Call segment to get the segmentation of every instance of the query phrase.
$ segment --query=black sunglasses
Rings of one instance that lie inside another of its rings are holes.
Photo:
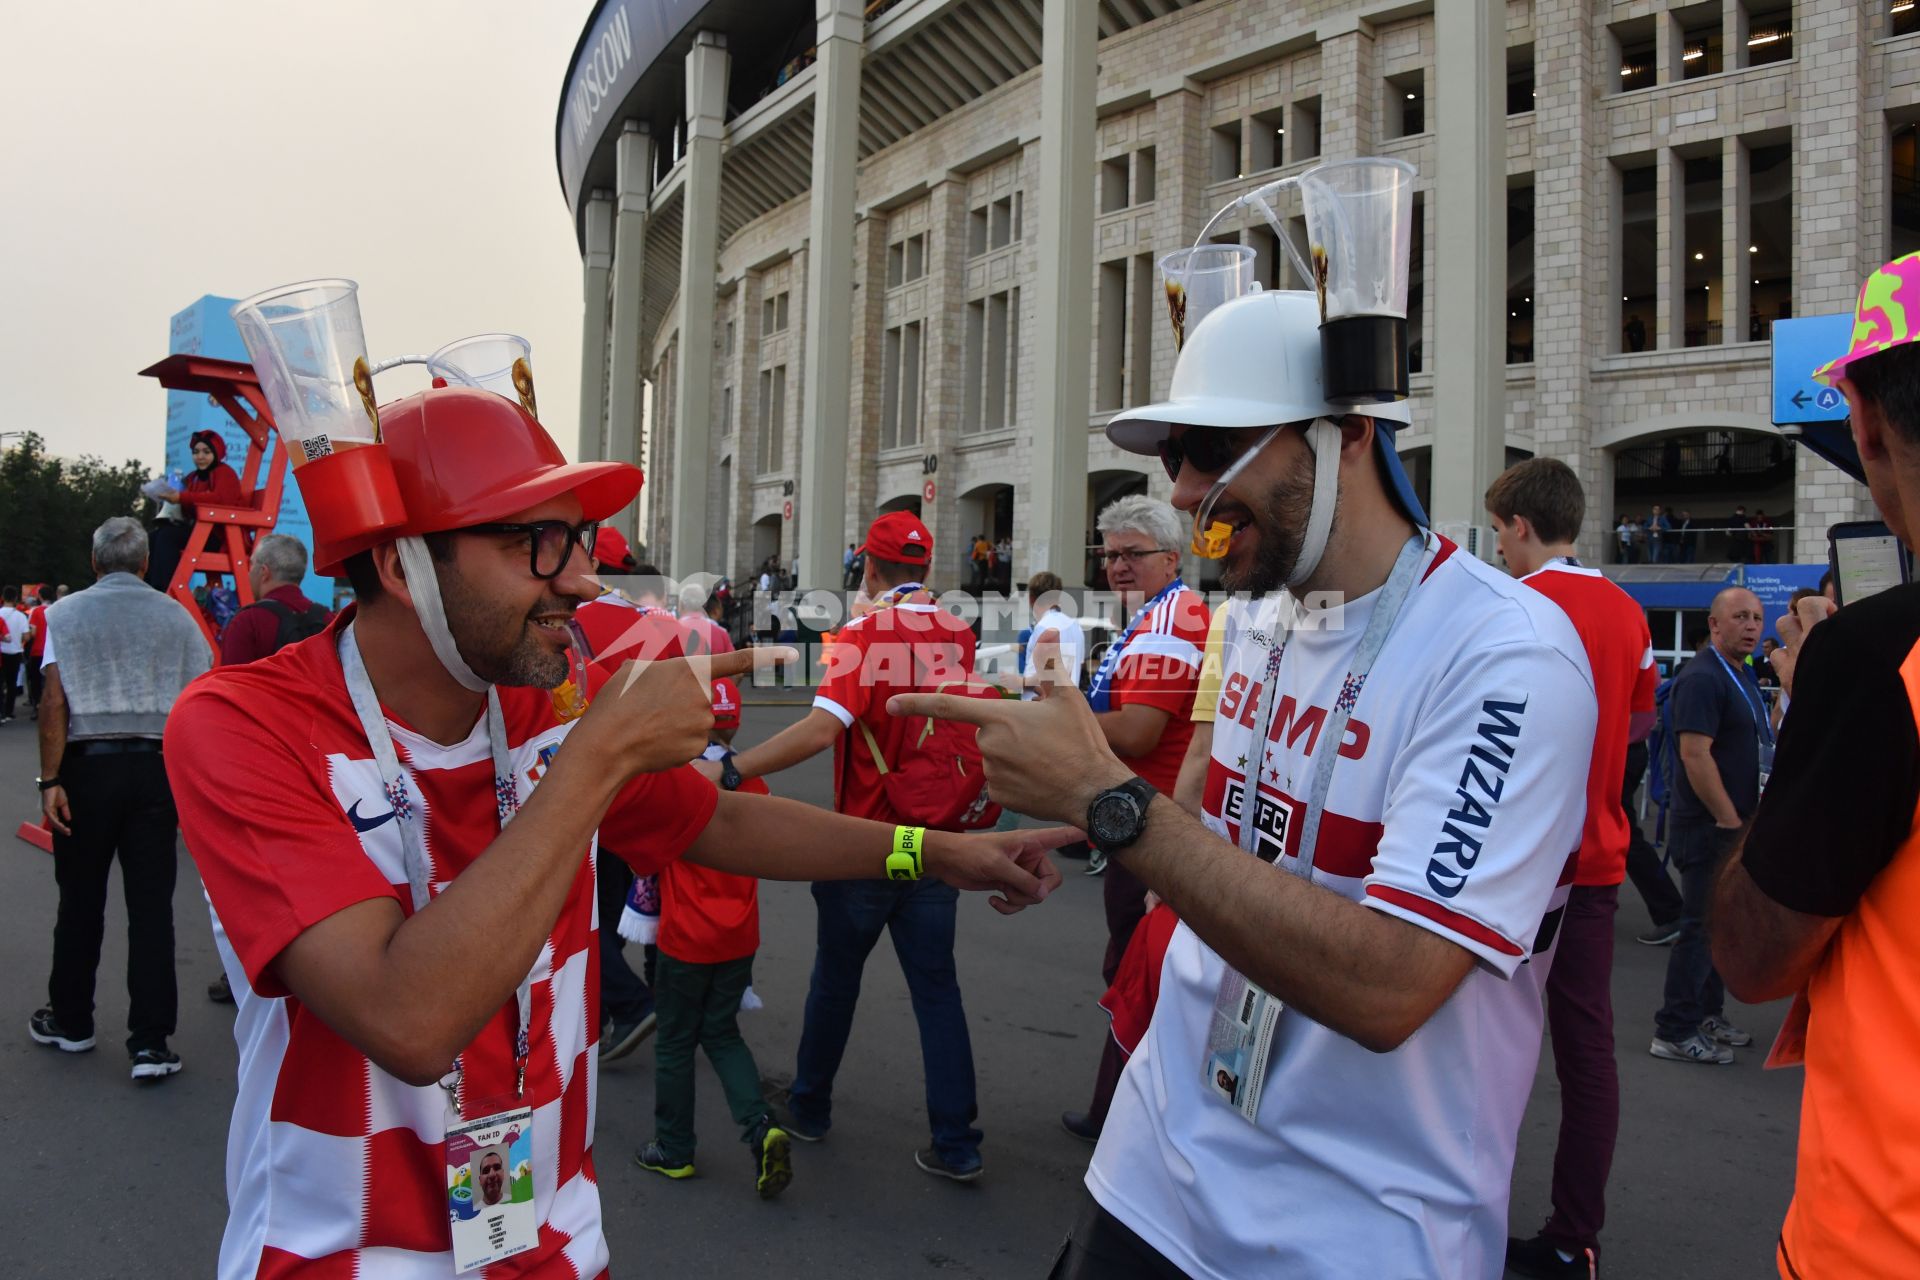
[[[1208,427],[1189,427],[1178,439],[1166,438],[1157,445],[1158,455],[1170,479],[1177,482],[1183,465],[1192,466],[1197,472],[1215,474],[1225,470],[1259,437],[1257,432],[1244,429]]]
[[[492,522],[463,527],[462,532],[519,536],[528,539],[530,571],[535,578],[549,580],[559,575],[571,558],[574,548],[578,545],[591,559],[599,527],[597,521],[585,522],[577,526],[561,521],[538,521],[527,523]]]

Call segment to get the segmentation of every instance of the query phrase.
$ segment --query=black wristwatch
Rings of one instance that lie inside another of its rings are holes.
[[[43,792],[63,785],[60,778],[56,775],[50,777],[36,778],[38,789]]]
[[[1099,793],[1089,804],[1086,829],[1090,843],[1104,852],[1112,853],[1134,844],[1143,832],[1150,803],[1157,793],[1155,788],[1143,779],[1135,778],[1128,782]]]
[[[743,777],[734,762],[734,755],[730,753],[722,758],[721,763],[722,767],[720,781],[721,788],[728,791],[736,791],[743,782]]]

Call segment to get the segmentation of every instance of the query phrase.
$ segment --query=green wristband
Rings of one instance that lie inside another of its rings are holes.
[[[926,840],[926,828],[900,825],[894,829],[893,851],[886,860],[887,879],[895,881],[914,881],[920,879],[924,871],[923,856]]]

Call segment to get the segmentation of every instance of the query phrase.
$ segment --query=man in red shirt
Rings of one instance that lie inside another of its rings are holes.
[[[237,612],[221,634],[221,662],[231,664],[250,662],[270,655],[288,643],[320,633],[331,619],[331,613],[325,606],[309,601],[299,589],[307,571],[308,552],[298,539],[282,534],[271,534],[256,540],[248,578],[256,601]]]
[[[957,895],[944,885],[864,880],[813,885],[818,913],[818,942],[791,1096],[789,1134],[804,1141],[820,1140],[831,1125],[832,1084],[850,1033],[864,962],[884,931],[890,933],[910,990],[921,1041],[932,1144],[916,1153],[916,1165],[929,1174],[969,1182],[982,1172],[973,1061],[953,956]],[[881,761],[897,763],[923,722],[895,718],[885,710],[890,695],[966,679],[974,670],[975,639],[968,625],[936,606],[923,581],[932,556],[932,536],[917,516],[894,511],[874,520],[864,544],[864,587],[875,609],[842,627],[828,648],[825,675],[809,715],[758,747],[700,768],[726,788],[791,767],[831,747],[834,753],[836,811],[891,823],[899,820],[884,787]]]
[[[1210,620],[1204,598],[1180,581],[1178,565],[1190,534],[1170,504],[1141,494],[1120,498],[1100,512],[1097,522],[1109,587],[1118,593],[1127,628],[1108,650],[1089,687],[1088,700],[1109,746],[1125,765],[1164,794],[1173,795],[1193,731],[1192,712]],[[1146,913],[1146,885],[1094,849],[1087,874],[1102,875],[1109,939],[1102,963],[1102,980],[1112,986],[1134,931]],[[1062,1122],[1069,1132],[1088,1141],[1098,1140],[1107,1100],[1124,1064],[1124,1056],[1108,1038],[1090,1112],[1064,1112]]]
[[[1587,808],[1571,887],[1547,984],[1547,1017],[1562,1096],[1562,1116],[1552,1182],[1552,1211],[1538,1236],[1509,1239],[1507,1267],[1532,1277],[1589,1276],[1597,1267],[1607,1179],[1618,1129],[1619,1101],[1610,988],[1617,897],[1625,872],[1630,819],[1620,803],[1627,748],[1652,730],[1657,678],[1648,625],[1640,606],[1597,571],[1580,565],[1573,553],[1585,510],[1584,493],[1572,470],[1556,459],[1535,457],[1506,470],[1489,488],[1485,500],[1501,554],[1512,572],[1561,607],[1573,622],[1588,656],[1599,714],[1587,784]]]
[[[435,387],[378,410],[404,521],[372,529],[342,521],[308,494],[322,572],[346,571],[357,599],[317,642],[196,681],[169,718],[166,763],[238,1002],[239,1085],[229,1152],[222,1276],[449,1275],[485,1264],[494,1279],[602,1277],[608,1266],[592,1152],[598,1010],[593,870],[600,841],[648,875],[684,855],[736,874],[813,880],[871,876],[898,856],[899,831],[771,797],[722,795],[685,765],[705,747],[712,720],[707,676],[685,660],[629,665],[601,684],[583,715],[562,721],[549,694],[568,677],[571,614],[598,589],[588,570],[596,523],[633,501],[641,474],[628,463],[569,464],[524,405],[477,387]],[[1057,878],[1043,852],[1070,832],[918,836],[901,872],[1002,889],[1008,909],[1042,897]],[[517,1186],[524,1159],[532,1209],[491,1236],[461,1176],[472,1150],[510,1142]],[[752,654],[712,660],[715,676],[750,670]]]

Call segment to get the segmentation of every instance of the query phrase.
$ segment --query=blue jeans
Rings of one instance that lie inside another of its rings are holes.
[[[983,1135],[972,1125],[977,1115],[976,1089],[970,1043],[954,960],[957,890],[934,880],[900,883],[880,880],[814,883],[818,919],[816,960],[811,979],[790,1102],[796,1121],[824,1131],[830,1124],[832,1084],[848,1042],[865,962],[883,931],[889,932],[908,985],[919,1030],[925,1077],[926,1103],[934,1145],[944,1160],[963,1165],[974,1163]]]
[[[1665,1003],[1655,1018],[1658,1037],[1678,1042],[1694,1034],[1703,1020],[1723,1014],[1725,989],[1713,965],[1705,918],[1714,880],[1738,838],[1738,831],[1720,829],[1710,820],[1674,819],[1669,834],[1669,855],[1681,878],[1680,933],[1670,952],[1665,985]]]

